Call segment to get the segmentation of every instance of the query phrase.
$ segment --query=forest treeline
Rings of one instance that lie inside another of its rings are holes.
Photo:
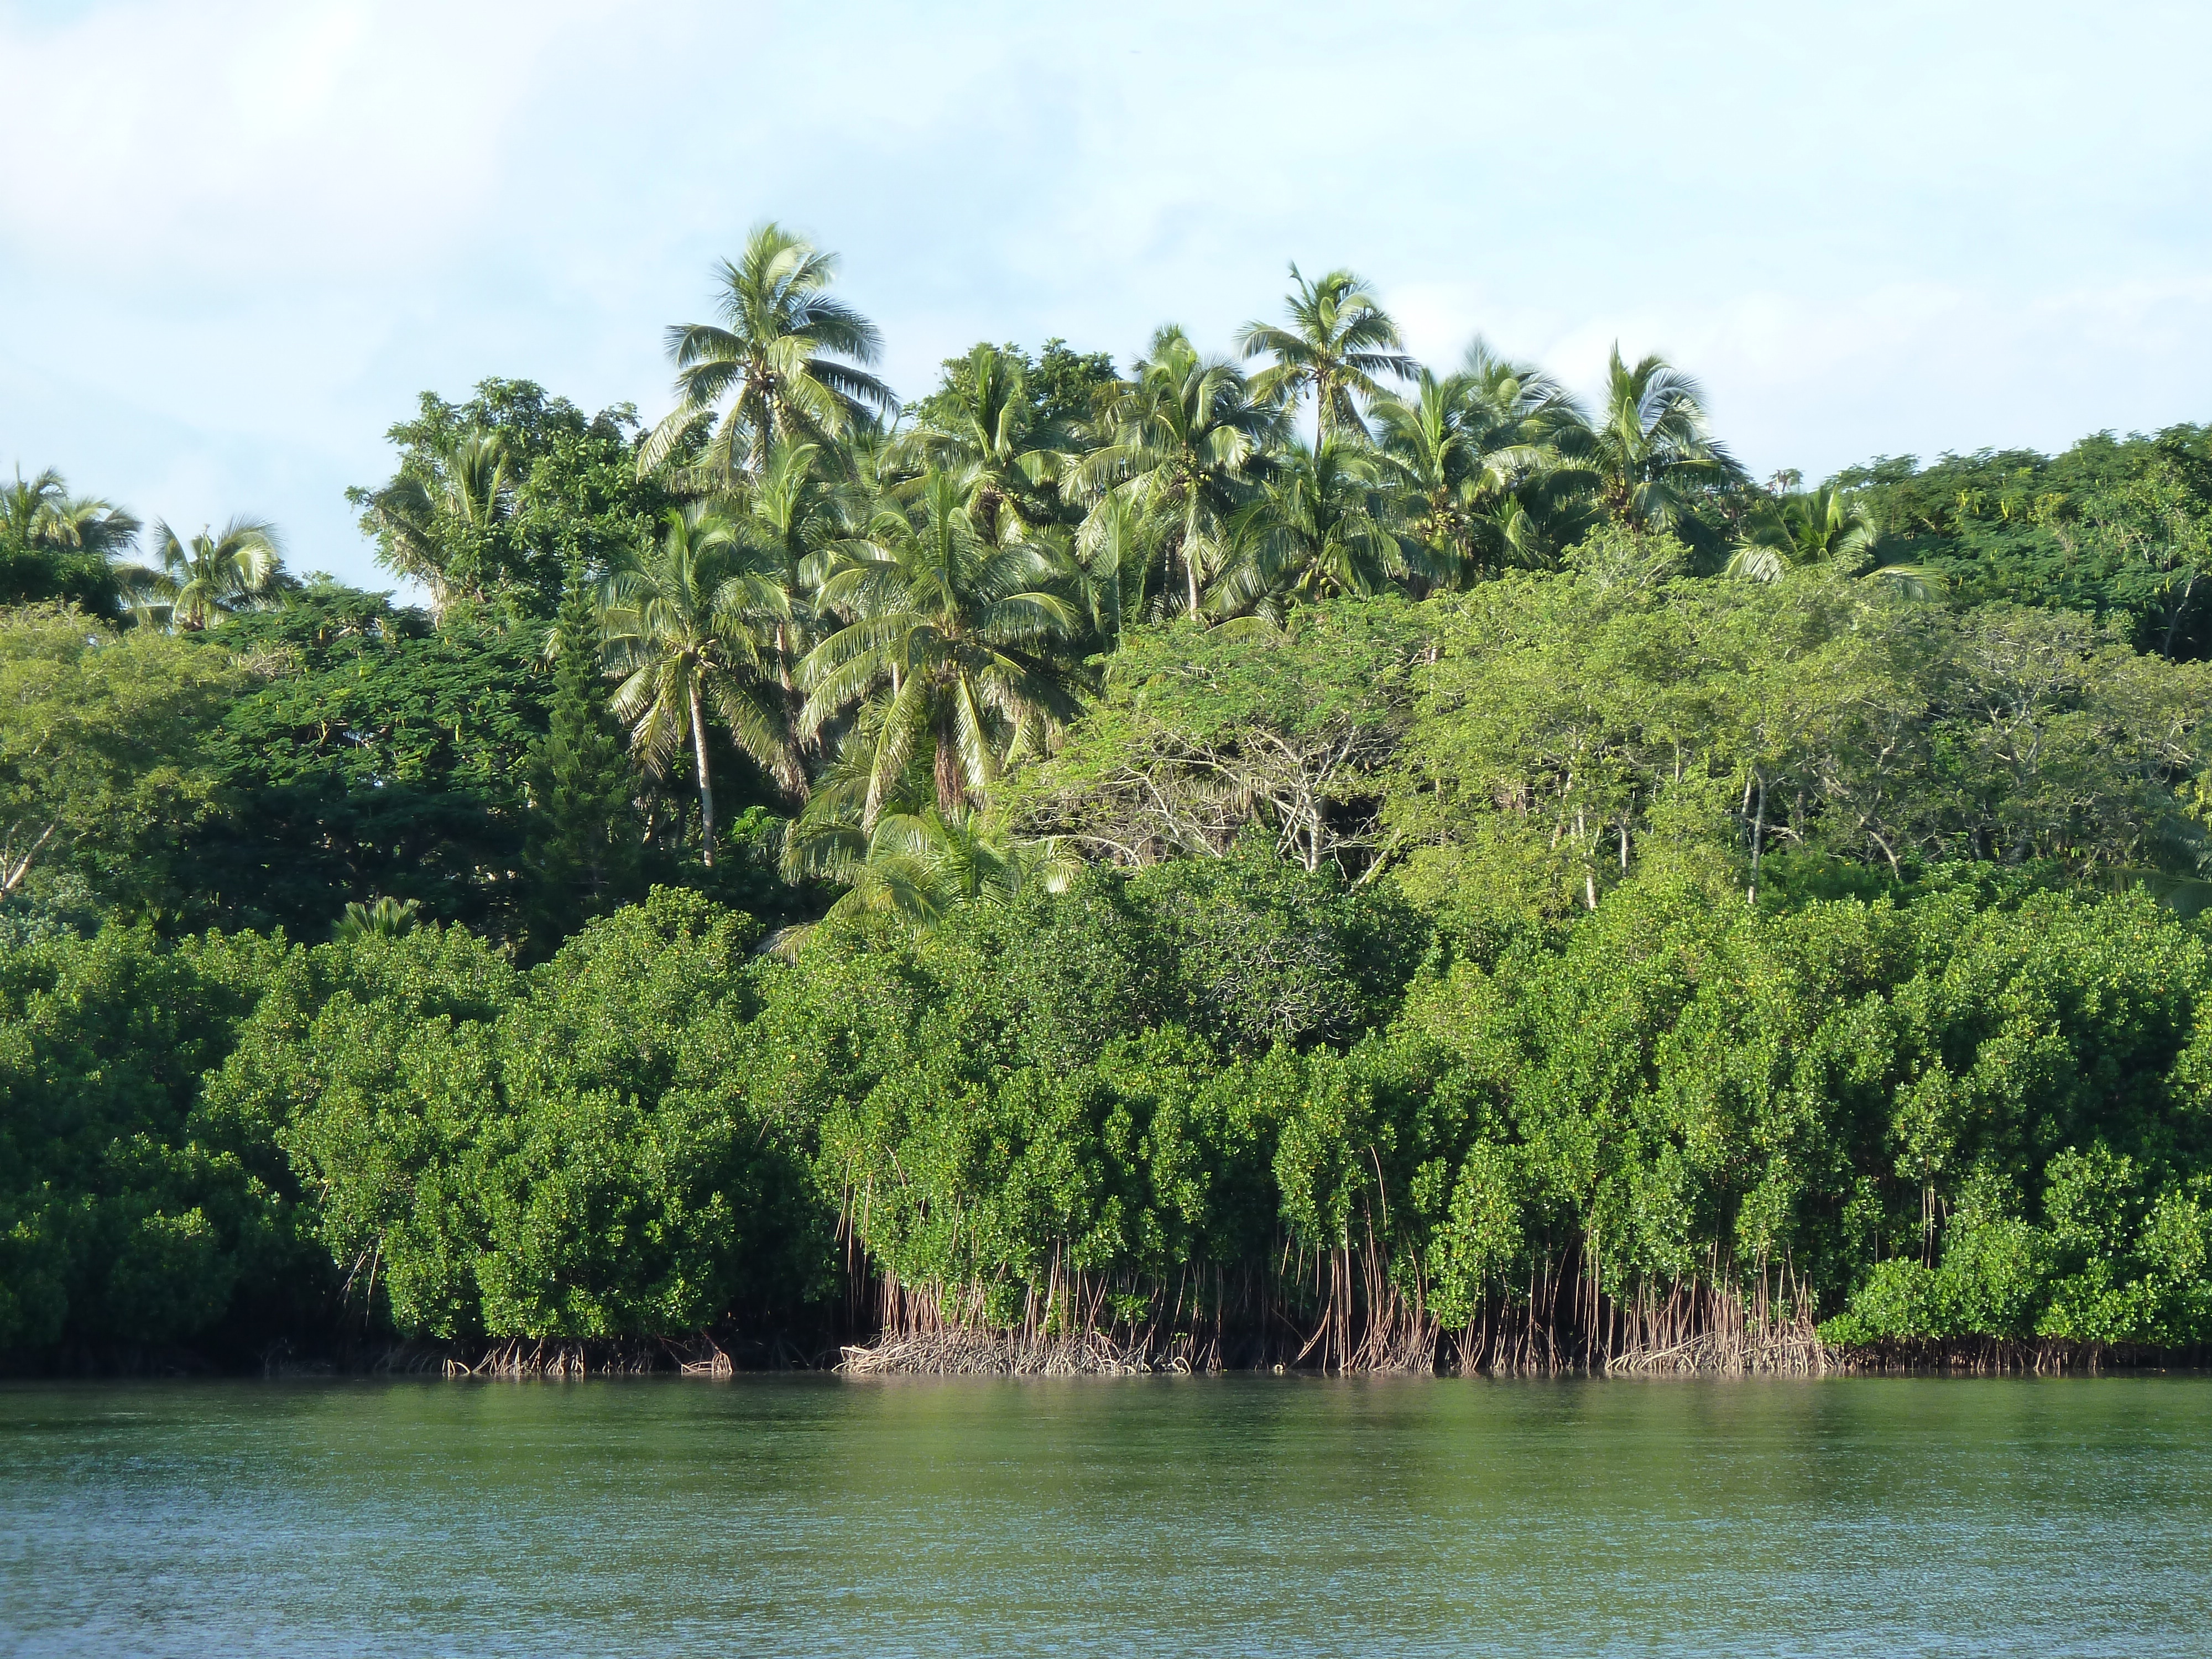
[[[718,275],[716,320],[671,329],[676,407],[653,426],[500,380],[393,428],[394,476],[352,493],[365,532],[419,605],[293,571],[277,529],[246,516],[188,537],[40,475],[7,494],[0,544],[0,1352],[33,1365],[439,1343],[466,1356],[708,1340],[753,1356],[817,1357],[872,1334],[930,1353],[1074,1345],[1128,1361],[1374,1368],[1788,1362],[1829,1352],[2012,1363],[2199,1348],[2212,1331],[2212,967],[2207,963],[2212,432],[2089,439],[2068,453],[1879,460],[1817,485],[1750,479],[1711,432],[1697,383],[1658,359],[1615,360],[1595,404],[1479,344],[1449,374],[1413,362],[1373,294],[1346,271],[1308,280],[1218,357],[1165,328],[1125,371],[1103,354],[979,345],[906,407],[875,377],[876,331],[836,295],[830,257],[770,225]]]

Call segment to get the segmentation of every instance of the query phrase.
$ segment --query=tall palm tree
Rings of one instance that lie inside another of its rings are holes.
[[[1276,612],[1288,601],[1371,594],[1408,568],[1403,548],[1390,523],[1390,504],[1376,459],[1364,445],[1332,434],[1310,449],[1296,445],[1280,462],[1259,499],[1238,514],[1231,531],[1232,560],[1206,599],[1217,613]]]
[[[432,459],[433,476],[426,478],[407,471],[368,497],[368,519],[382,534],[378,561],[395,574],[422,584],[428,592],[434,617],[441,614],[459,594],[483,597],[485,553],[513,514],[515,478],[511,453],[500,434],[471,431],[461,434]]]
[[[722,408],[703,459],[707,470],[726,483],[741,461],[758,468],[777,437],[821,443],[897,406],[887,386],[866,370],[881,357],[881,335],[872,322],[826,291],[836,275],[837,258],[770,221],[753,229],[740,258],[719,267],[718,322],[673,325],[667,331],[667,345],[677,368],[678,407],[657,426],[639,451],[640,477],[658,468],[687,432]]]
[[[14,483],[0,492],[0,531],[19,545],[112,557],[127,550],[143,528],[140,521],[131,514],[98,497],[70,495],[61,473],[49,468],[27,482],[18,471]]]
[[[1158,331],[1147,353],[1104,410],[1104,442],[1069,468],[1065,477],[1079,490],[1122,493],[1159,526],[1158,552],[1182,567],[1187,615],[1200,614],[1204,585],[1218,568],[1227,522],[1249,497],[1270,450],[1288,441],[1289,422],[1281,409],[1255,397],[1242,370],[1224,360],[1201,357],[1179,328]],[[1097,533],[1086,523],[1084,539],[1095,546]]]
[[[1366,435],[1361,408],[1384,394],[1376,376],[1406,380],[1416,373],[1415,361],[1404,351],[1398,328],[1364,281],[1341,268],[1309,282],[1294,264],[1289,268],[1295,290],[1285,297],[1287,327],[1249,322],[1238,336],[1237,347],[1246,359],[1270,354],[1275,362],[1252,379],[1255,397],[1294,404],[1310,393],[1315,398],[1318,435]]]
[[[1091,636],[1108,653],[1117,648],[1124,628],[1144,615],[1166,526],[1158,516],[1147,514],[1136,496],[1120,489],[1107,492],[1085,519],[1078,538],[1076,554],[1083,575],[1081,591],[1087,613],[1085,620]]]
[[[14,483],[0,495],[0,527],[4,527],[11,539],[27,546],[33,543],[52,508],[66,497],[66,485],[62,475],[52,468],[46,469],[27,482],[18,469]]]
[[[903,447],[923,469],[935,468],[958,479],[973,523],[988,541],[1019,538],[1030,515],[1025,502],[1039,485],[1054,477],[1065,459],[1058,448],[1066,434],[1033,430],[1024,366],[1018,354],[982,343],[973,348],[945,390],[931,400],[928,415],[904,440]]]
[[[47,599],[72,599],[96,615],[119,621],[126,596],[115,562],[131,548],[143,526],[135,516],[98,497],[70,495],[61,474],[49,468],[27,482],[19,471],[12,484],[0,489],[0,599],[21,600]]]
[[[1741,483],[1747,476],[1731,454],[1711,436],[1702,391],[1696,381],[1655,356],[1647,356],[1632,367],[1624,362],[1616,343],[1610,356],[1606,388],[1593,422],[1580,432],[1560,434],[1559,442],[1608,517],[1631,529],[1668,529],[1685,520],[1689,494],[1699,486]]]
[[[821,579],[830,552],[867,519],[868,491],[851,480],[832,475],[822,445],[809,442],[780,441],[772,447],[760,468],[720,499],[733,531],[778,563],[786,590],[796,607],[800,595]],[[792,620],[779,629],[779,646],[794,663],[807,647],[799,645],[807,619],[795,608]]]
[[[865,752],[867,780],[861,826],[870,830],[912,764],[929,756],[937,805],[948,816],[976,799],[1012,751],[1042,741],[1076,713],[1077,670],[1068,648],[1081,617],[1065,593],[1072,574],[1064,558],[1047,546],[1024,543],[992,544],[978,532],[952,476],[932,471],[910,514],[886,509],[872,529],[868,546],[846,550],[817,593],[817,605],[850,619],[810,652],[798,676],[807,694],[799,727],[806,737],[866,702],[845,743]]]
[[[1422,368],[1411,396],[1379,398],[1371,407],[1382,460],[1393,479],[1413,497],[1409,526],[1447,580],[1460,580],[1507,562],[1528,562],[1547,527],[1554,492],[1545,487],[1547,471],[1557,464],[1559,436],[1581,425],[1579,412],[1562,387],[1539,370],[1501,357],[1479,339],[1469,347],[1462,369],[1442,379]]]
[[[1791,491],[1763,504],[1752,516],[1747,532],[1729,559],[1723,574],[1765,581],[1777,580],[1789,569],[1815,565],[1834,566],[1869,579],[1887,582],[1908,598],[1925,598],[1942,579],[1925,567],[1899,563],[1878,564],[1880,536],[1877,522],[1864,503],[1830,483],[1811,491]]]
[[[280,599],[284,583],[282,541],[274,526],[262,520],[234,516],[219,532],[204,531],[186,541],[162,520],[153,527],[155,565],[118,567],[117,574],[137,611],[148,620],[197,632],[215,625],[228,614],[271,605]]]
[[[657,545],[641,562],[612,573],[605,585],[602,623],[611,665],[625,676],[609,701],[616,715],[629,727],[633,751],[657,773],[688,745],[696,770],[702,816],[702,863],[714,863],[714,809],[708,741],[708,714],[721,720],[737,746],[794,794],[805,785],[792,743],[775,661],[775,630],[791,608],[780,562],[738,534],[726,518],[672,509]]]

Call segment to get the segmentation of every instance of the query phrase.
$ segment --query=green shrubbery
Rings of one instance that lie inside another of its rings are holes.
[[[5,1154],[6,1347],[18,1355],[356,1336],[605,1339],[829,1328],[864,1259],[896,1320],[1271,1340],[1344,1326],[1309,1357],[1344,1362],[1372,1326],[1435,1334],[1528,1316],[1532,1285],[1617,1304],[1772,1278],[1841,1344],[2045,1340],[2185,1350],[2212,1335],[2212,967],[2202,934],[2141,895],[1988,891],[1972,880],[1760,911],[1690,883],[1629,882],[1570,932],[1454,957],[1389,889],[1288,868],[1256,850],[1024,894],[921,935],[875,919],[819,929],[791,963],[756,953],[750,920],[675,890],[595,922],[527,972],[458,927],[306,947],[240,935],[165,945],[143,929],[50,939],[8,952],[0,1052],[15,1111]],[[1595,1340],[1565,1305],[1540,1311],[1561,1342]]]

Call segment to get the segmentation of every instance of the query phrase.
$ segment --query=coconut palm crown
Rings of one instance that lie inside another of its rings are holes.
[[[897,407],[890,389],[867,369],[880,358],[883,340],[874,324],[827,291],[836,275],[837,258],[770,221],[755,228],[738,260],[723,262],[718,271],[717,322],[677,325],[666,331],[667,347],[677,369],[678,404],[639,448],[638,468],[641,477],[662,465],[688,433],[721,410],[700,463],[705,472],[726,484],[739,465],[758,467],[778,437],[823,443]]]
[[[976,800],[1011,754],[1037,744],[1077,712],[1078,673],[1070,653],[1081,613],[1066,595],[1075,576],[1065,556],[1047,544],[992,544],[978,532],[953,476],[932,470],[912,510],[880,514],[866,544],[845,552],[816,594],[817,606],[849,619],[817,645],[801,665],[798,679],[808,696],[799,721],[802,736],[813,737],[831,721],[861,705],[845,744],[866,750],[868,781],[862,821],[869,830],[917,757],[930,756],[937,805],[948,815]]]
[[[665,772],[674,756],[690,749],[701,805],[702,863],[713,865],[715,817],[708,735],[708,713],[719,718],[738,747],[790,792],[803,793],[805,781],[790,739],[775,657],[776,629],[791,614],[780,553],[746,538],[725,518],[696,510],[669,512],[659,541],[641,562],[611,574],[605,586],[602,626],[609,665],[623,676],[609,702],[613,713],[629,727],[632,750],[653,771]]]
[[[1592,422],[1579,433],[1561,433],[1559,443],[1608,517],[1633,529],[1673,528],[1686,518],[1690,494],[1698,488],[1743,482],[1746,474],[1732,455],[1711,435],[1703,392],[1697,381],[1653,355],[1627,365],[1616,344],[1610,354],[1605,389]]]
[[[1103,442],[1069,469],[1066,483],[1079,491],[1121,493],[1161,528],[1154,546],[1182,565],[1186,613],[1195,617],[1201,610],[1203,586],[1220,567],[1228,520],[1247,501],[1270,455],[1287,443],[1291,424],[1280,406],[1256,397],[1243,370],[1225,360],[1202,356],[1179,328],[1169,326],[1156,333],[1147,354],[1104,410]],[[1097,539],[1092,525],[1085,524],[1086,545]]]
[[[282,541],[274,526],[262,520],[234,516],[218,532],[204,530],[186,540],[163,521],[156,521],[153,532],[155,564],[118,567],[117,573],[136,611],[147,621],[198,632],[214,626],[229,614],[279,603],[284,588]]]
[[[1399,330],[1364,280],[1341,268],[1309,282],[1293,263],[1289,270],[1294,286],[1285,302],[1287,326],[1249,322],[1237,337],[1237,349],[1246,359],[1271,355],[1275,361],[1253,378],[1252,390],[1258,398],[1294,403],[1310,394],[1315,400],[1318,433],[1323,436],[1340,433],[1366,435],[1361,410],[1384,394],[1377,376],[1408,380],[1419,367],[1404,350]]]

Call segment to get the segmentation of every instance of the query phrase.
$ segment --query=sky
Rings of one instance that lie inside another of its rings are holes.
[[[387,431],[428,388],[456,401],[484,376],[526,377],[588,409],[629,402],[650,422],[672,404],[663,328],[708,315],[711,269],[762,219],[778,219],[842,255],[842,291],[884,331],[887,378],[905,396],[929,391],[939,362],[981,339],[1133,353],[1166,320],[1224,351],[1243,322],[1279,313],[1289,263],[1366,276],[1425,361],[1449,365],[1477,334],[1589,391],[1612,348],[1660,354],[1703,381],[1717,430],[1759,477],[1790,466],[1813,478],[1874,455],[2064,446],[2084,433],[2212,419],[2212,6],[2197,3],[1638,3],[1270,5],[915,3],[333,3],[281,0],[0,4],[0,471],[59,467],[72,485],[190,531],[243,512],[278,524],[295,567],[385,587],[343,491],[390,475]]]

